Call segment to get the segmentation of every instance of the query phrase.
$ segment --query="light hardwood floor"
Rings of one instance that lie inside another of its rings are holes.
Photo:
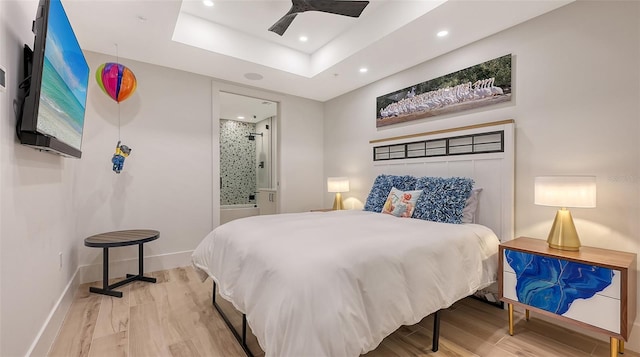
[[[159,280],[156,284],[134,282],[118,289],[124,292],[123,299],[88,293],[88,286],[101,286],[98,282],[80,286],[62,327],[48,355],[64,357],[87,356],[180,356],[243,357],[244,353],[211,303],[212,282],[201,283],[192,268],[188,267],[150,273]],[[365,357],[400,356],[466,357],[473,356],[500,357],[521,357],[544,356],[554,357],[593,356],[609,357],[608,344],[537,319],[534,313],[528,323],[518,314],[514,337],[507,334],[507,312],[469,298],[455,304],[441,314],[440,350],[435,353],[431,351],[431,330],[433,322],[431,315],[414,326],[403,326],[387,338],[373,351],[367,353]],[[230,304],[219,298],[236,327],[240,324],[240,315],[229,311]],[[257,356],[263,355],[255,339],[252,335],[248,345]],[[640,357],[637,353],[627,350],[623,357]]]

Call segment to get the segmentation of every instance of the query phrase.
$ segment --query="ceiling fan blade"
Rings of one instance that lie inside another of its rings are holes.
[[[359,17],[363,11],[365,7],[369,4],[369,1],[353,1],[319,0],[314,1],[309,1],[306,3],[315,9],[313,10],[329,13],[353,17]]]
[[[288,13],[278,20],[275,24],[271,26],[268,30],[276,33],[281,36],[282,36],[297,15],[297,13]]]

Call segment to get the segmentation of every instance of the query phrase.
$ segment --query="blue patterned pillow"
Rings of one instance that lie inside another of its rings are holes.
[[[463,213],[466,201],[470,194],[473,187],[474,181],[469,178],[453,177],[449,178],[433,177],[422,177],[417,180],[415,190],[423,189],[423,193],[418,200],[413,214],[413,218],[445,223],[453,223],[458,224],[462,223]]]
[[[399,176],[391,175],[386,176],[391,180],[392,186],[397,188],[403,191],[414,190],[417,181],[416,177],[409,175]]]
[[[414,177],[409,175],[401,176],[381,174],[376,178],[366,201],[364,208],[365,211],[380,212],[382,211],[384,204],[392,188],[395,187],[402,191],[414,190],[417,179]]]

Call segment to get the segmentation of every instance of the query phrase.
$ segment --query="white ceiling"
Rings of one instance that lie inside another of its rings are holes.
[[[255,123],[256,123],[269,117],[277,115],[277,103],[266,100],[246,96],[223,92],[220,92],[220,118],[224,119]]]
[[[290,2],[277,0],[217,0],[213,7],[207,7],[199,0],[62,0],[83,49],[116,56],[116,43],[119,57],[188,71],[263,89],[325,101],[493,34],[567,4],[574,0],[372,0],[359,18],[354,18],[318,12],[308,12],[298,15],[283,37],[266,30],[289,10]],[[440,38],[435,35],[439,30],[449,30],[449,36]],[[310,39],[304,44],[297,39],[303,34]],[[369,72],[361,73],[360,67],[367,67]]]

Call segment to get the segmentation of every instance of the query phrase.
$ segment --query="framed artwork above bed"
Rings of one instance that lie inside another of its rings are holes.
[[[376,127],[379,127],[468,110],[511,101],[512,54],[508,54],[437,78],[426,81],[382,95],[376,98]]]

